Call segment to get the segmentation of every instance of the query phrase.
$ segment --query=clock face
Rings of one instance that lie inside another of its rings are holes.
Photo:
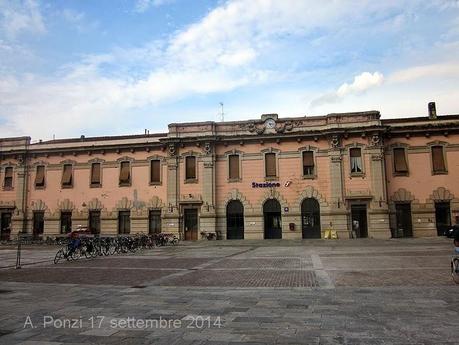
[[[274,128],[276,124],[274,120],[272,119],[268,119],[265,124],[266,124],[266,127],[272,129]]]

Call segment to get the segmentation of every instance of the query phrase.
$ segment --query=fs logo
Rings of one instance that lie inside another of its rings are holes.
[[[291,185],[292,181],[289,180],[285,182],[284,185],[285,187],[289,187]]]

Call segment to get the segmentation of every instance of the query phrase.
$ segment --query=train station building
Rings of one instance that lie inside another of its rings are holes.
[[[30,137],[0,138],[0,199],[1,235],[3,239],[25,232],[40,237],[64,235],[78,225],[86,226],[93,232],[107,235],[163,232],[179,234],[182,240],[198,240],[202,233],[217,233],[220,239],[286,239],[321,238],[328,229],[336,230],[339,238],[360,237],[376,238],[438,236],[446,226],[459,222],[459,115],[437,115],[434,104],[430,104],[428,116],[382,120],[379,111],[333,114],[280,119],[277,114],[265,114],[254,120],[231,122],[176,123],[168,125],[168,133],[101,137],[85,137],[32,142]]]

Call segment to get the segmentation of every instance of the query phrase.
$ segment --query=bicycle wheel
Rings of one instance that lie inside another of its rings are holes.
[[[54,260],[54,264],[59,264],[57,263],[65,258],[65,257],[63,249],[60,249],[56,254]]]
[[[451,273],[453,280],[456,284],[459,284],[459,258],[453,258],[451,262]]]

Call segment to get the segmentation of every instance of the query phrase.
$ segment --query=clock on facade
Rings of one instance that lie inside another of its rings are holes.
[[[266,128],[273,129],[275,127],[276,123],[273,119],[268,119],[265,123]]]

